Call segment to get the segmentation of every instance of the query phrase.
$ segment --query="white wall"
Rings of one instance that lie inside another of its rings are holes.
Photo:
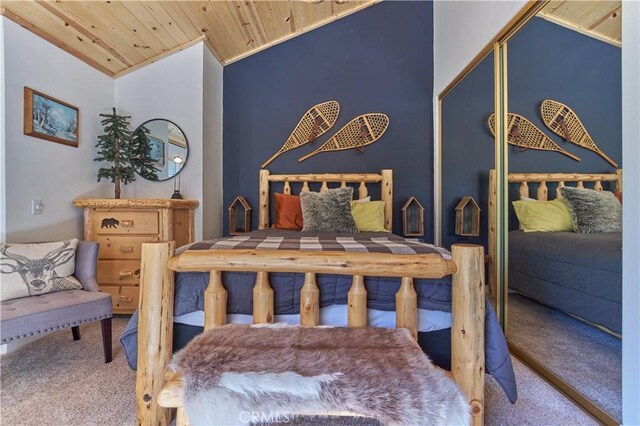
[[[0,242],[6,242],[6,237],[5,230],[6,226],[5,222],[5,208],[6,204],[5,197],[5,142],[5,117],[4,113],[5,109],[5,97],[4,74],[4,17],[0,17],[0,171]]]
[[[208,239],[222,237],[223,211],[223,143],[223,68],[206,46],[204,52],[204,82],[203,103],[204,107],[203,114],[204,135],[203,152],[203,201],[202,210],[204,219],[203,228],[203,238]]]
[[[2,18],[4,33],[4,100],[7,107],[4,114],[5,148],[6,161],[3,169],[6,186],[5,215],[7,240],[15,242],[51,240],[82,236],[82,211],[72,206],[72,200],[77,197],[95,196],[99,197],[109,195],[109,185],[97,182],[97,164],[93,162],[96,152],[94,146],[100,130],[99,113],[108,112],[113,103],[113,80],[95,69],[9,20]],[[75,148],[23,135],[23,89],[25,85],[78,107],[80,112],[79,135],[79,147]],[[43,214],[38,216],[31,215],[31,199],[43,200],[44,206]]]
[[[199,200],[201,205],[196,211],[196,239],[201,239],[203,227],[203,107],[204,44],[200,43],[187,49],[125,75],[115,80],[115,106],[120,114],[131,115],[132,129],[149,119],[162,118],[172,121],[180,127],[186,135],[189,146],[188,160],[181,174],[181,192],[184,198]],[[139,177],[136,181],[123,187],[123,198],[169,198],[173,192],[173,180],[162,182],[151,182]]]
[[[207,238],[222,235],[222,67],[202,43],[123,76],[115,81],[2,16],[0,31],[0,84],[4,85],[0,95],[0,118],[2,122],[0,146],[0,238],[15,242],[58,239],[82,236],[82,211],[71,206],[72,199],[79,197],[113,197],[113,184],[107,181],[97,182],[97,171],[100,165],[94,162],[97,136],[102,133],[99,114],[108,113],[115,104],[120,114],[132,115],[131,124],[136,126],[151,118],[165,118],[178,124],[186,134],[190,149],[188,162],[181,174],[181,191],[184,197],[199,200],[202,206],[196,210],[196,238],[203,237],[203,214],[207,217]],[[23,135],[23,86],[30,87],[76,106],[80,108],[80,146],[75,148]],[[173,180],[162,182],[149,182],[137,176],[137,181],[122,187],[122,196],[130,198],[170,197],[173,192]],[[31,202],[35,198],[44,202],[44,213],[39,216],[31,215]],[[4,105],[12,106],[3,111]]]
[[[527,0],[491,1],[451,1],[435,0],[434,5],[434,94],[438,95],[509,21],[526,4]]]
[[[624,1],[622,8],[622,32],[623,44],[622,48],[623,138],[623,153],[625,168],[623,174],[623,189],[624,193],[623,208],[623,325],[622,357],[623,373],[622,377],[623,395],[623,425],[640,425],[640,308],[640,253],[640,184],[640,105],[640,3],[636,1]]]

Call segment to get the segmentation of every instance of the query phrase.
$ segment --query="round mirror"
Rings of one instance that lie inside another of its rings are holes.
[[[148,161],[141,165],[137,172],[141,176],[146,179],[154,181],[165,181],[177,175],[185,167],[188,157],[188,141],[183,131],[174,123],[168,120],[162,119],[152,119],[141,124],[134,132],[134,140],[138,137],[141,143],[145,142],[145,136],[147,145]]]

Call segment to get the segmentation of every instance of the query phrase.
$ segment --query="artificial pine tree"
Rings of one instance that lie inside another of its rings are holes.
[[[129,129],[129,122],[130,116],[121,116],[116,114],[116,109],[113,108],[113,114],[100,114],[101,117],[105,117],[101,122],[104,127],[105,134],[98,136],[98,156],[93,161],[100,161],[111,162],[113,166],[106,168],[100,168],[98,172],[98,182],[103,178],[111,179],[111,182],[115,184],[115,198],[119,200],[121,193],[121,182],[125,184],[135,181],[135,177],[137,157],[137,153],[133,150],[131,133]]]
[[[139,126],[132,134],[132,141],[131,139],[132,150],[135,154],[136,162],[136,169],[139,175],[146,179],[154,181],[158,180],[158,176],[157,174],[160,170],[154,166],[155,162],[151,157],[151,152],[152,148],[149,140],[147,134],[151,132],[144,126]]]

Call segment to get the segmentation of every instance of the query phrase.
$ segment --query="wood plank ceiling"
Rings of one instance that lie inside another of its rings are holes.
[[[622,0],[612,1],[565,1],[552,0],[539,12],[539,16],[550,21],[621,48],[622,40],[621,26],[622,20]]]
[[[219,61],[225,65],[372,5],[381,0],[270,1],[260,0],[228,1],[67,1],[3,1],[1,12],[6,17],[110,76],[117,77],[203,40]]]

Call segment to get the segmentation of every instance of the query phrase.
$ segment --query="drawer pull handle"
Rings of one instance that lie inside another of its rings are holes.
[[[133,296],[130,296],[126,297],[122,295],[121,294],[120,299],[121,301],[126,302],[131,302],[133,300]]]
[[[134,225],[134,221],[132,220],[121,220],[120,223],[121,226],[124,227],[132,227]]]
[[[127,277],[132,277],[133,275],[133,271],[129,270],[122,270],[119,272],[119,276],[121,279]]]
[[[132,245],[127,245],[129,246],[120,246],[119,251],[123,253],[126,253],[133,252],[134,248]]]

